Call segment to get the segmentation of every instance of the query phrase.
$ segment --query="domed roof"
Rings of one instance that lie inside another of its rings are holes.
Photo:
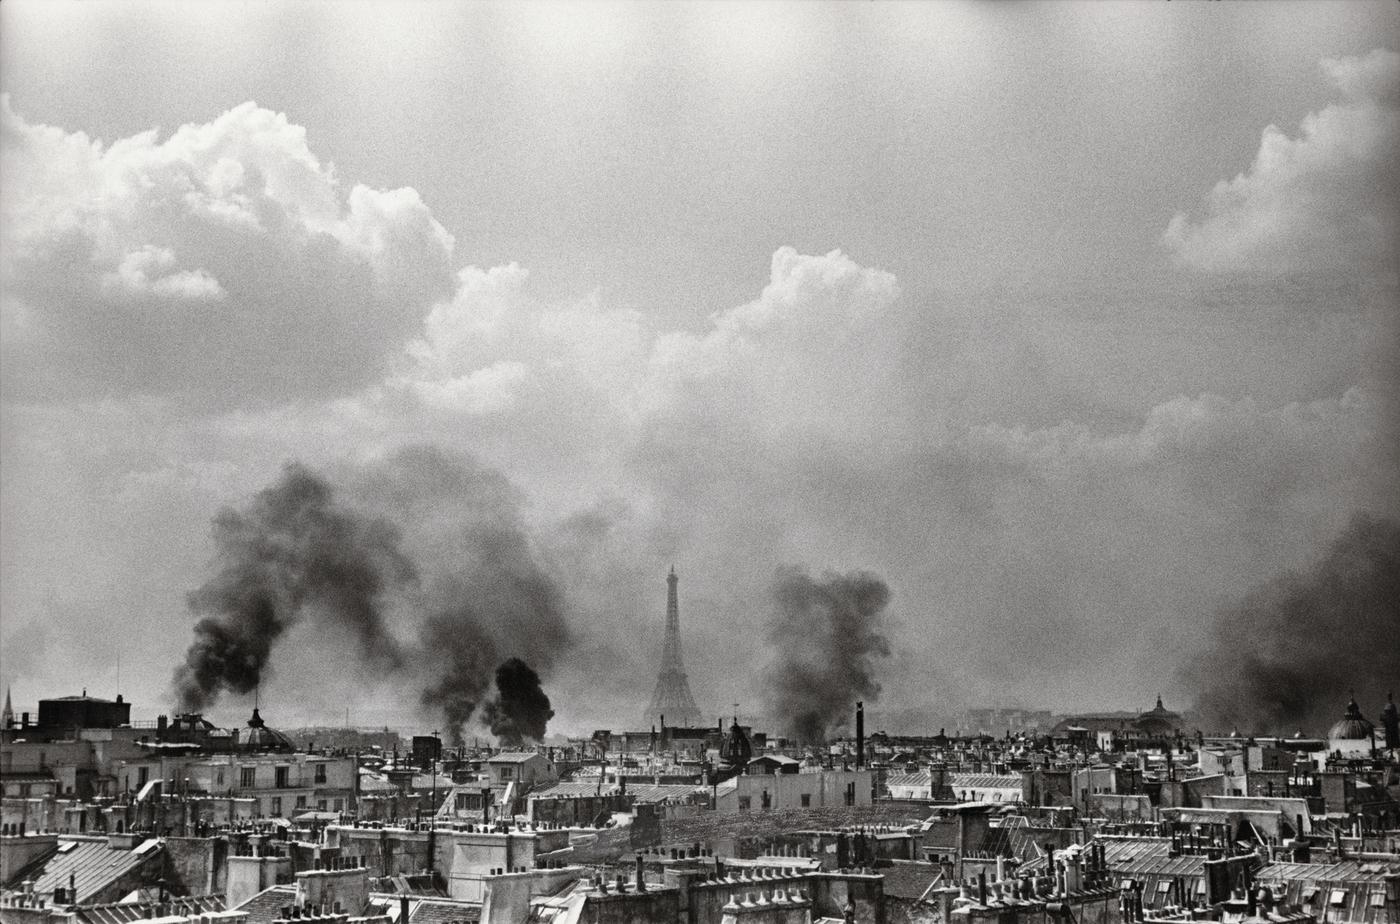
[[[1328,734],[1328,739],[1361,740],[1368,740],[1372,737],[1374,730],[1374,725],[1362,716],[1358,705],[1353,697],[1348,703],[1346,712],[1342,719],[1331,727]]]
[[[752,755],[752,747],[747,737],[738,724],[737,715],[726,739],[721,744],[719,755],[722,763],[731,768],[736,767],[741,768],[747,764]]]
[[[246,751],[260,751],[293,752],[295,748],[291,741],[284,734],[267,726],[259,714],[259,710],[255,707],[245,729],[239,730],[237,738],[237,748]]]
[[[1150,717],[1162,717],[1179,718],[1179,714],[1171,710],[1165,709],[1160,693],[1156,699],[1155,707],[1151,710],[1141,714],[1143,718]]]

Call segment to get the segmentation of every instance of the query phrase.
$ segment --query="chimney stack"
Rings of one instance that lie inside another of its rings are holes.
[[[865,743],[863,702],[857,702],[856,707],[856,769],[859,770],[863,768],[864,762],[864,747]]]

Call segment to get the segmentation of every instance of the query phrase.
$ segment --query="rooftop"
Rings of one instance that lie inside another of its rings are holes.
[[[74,918],[82,924],[127,924],[157,917],[159,912],[165,915],[191,917],[225,910],[224,895],[212,895],[169,897],[165,903],[144,900],[140,901],[93,905],[76,909]]]
[[[34,880],[34,892],[49,895],[56,889],[69,889],[71,877],[76,893],[72,901],[80,904],[91,899],[159,853],[164,845],[158,840],[147,840],[130,850],[110,848],[107,838],[65,835],[59,838],[57,851],[23,878]]]
[[[487,763],[522,763],[534,757],[545,757],[537,752],[529,751],[531,752],[502,752],[487,758]]]

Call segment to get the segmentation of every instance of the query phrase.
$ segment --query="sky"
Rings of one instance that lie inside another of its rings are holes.
[[[876,575],[889,586],[876,708],[946,715],[967,705],[1024,704],[1063,710],[1189,706],[1195,693],[1181,677],[1226,611],[1259,585],[1310,568],[1356,515],[1397,516],[1397,142],[1400,138],[1400,4],[1381,3],[795,3],[5,2],[0,20],[0,676],[20,705],[67,693],[124,694],[142,715],[165,711],[197,617],[188,596],[219,570],[215,515],[244,509],[294,461],[327,478],[347,507],[392,520],[426,584],[451,580],[463,530],[506,522],[563,601],[569,644],[544,673],[560,731],[634,725],[656,674],[668,568],[676,566],[691,687],[706,714],[761,713],[771,685],[773,583],[781,569]],[[258,693],[270,723],[429,724],[412,694],[306,618],[289,627]],[[446,473],[391,491],[412,452],[430,452]],[[424,616],[411,600],[388,607],[389,632],[413,638]],[[211,709],[217,719],[240,720],[252,698],[231,693]]]

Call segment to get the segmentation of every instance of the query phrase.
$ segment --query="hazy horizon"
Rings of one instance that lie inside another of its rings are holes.
[[[877,713],[1013,703],[1063,712],[1229,702],[1275,726],[1340,713],[1352,687],[1373,719],[1400,666],[1381,643],[1400,621],[1381,579],[1400,516],[1397,210],[1400,116],[1400,6],[1394,3],[674,4],[7,2],[0,6],[0,681],[27,704],[52,695],[122,693],[145,713],[168,711],[201,615],[232,619],[239,584],[270,547],[299,555],[305,520],[258,507],[298,464],[328,492],[310,512],[335,524],[318,564],[341,576],[337,537],[351,536],[364,592],[353,631],[339,632],[345,597],[321,579],[275,578],[287,601],[260,683],[273,723],[358,711],[429,730],[442,721],[423,684],[481,675],[512,655],[539,669],[555,710],[550,733],[629,726],[647,704],[659,659],[667,568],[676,566],[689,682],[704,715],[759,714],[785,696],[859,693]],[[778,615],[783,569],[798,569],[824,592],[862,574],[889,592],[850,624]],[[200,692],[220,722],[240,723],[252,702],[211,673]],[[1365,573],[1346,605],[1295,614],[1336,576]],[[776,675],[840,661],[845,681],[774,689]],[[1252,665],[1249,681],[1203,690],[1236,648]],[[1310,676],[1305,703],[1275,701],[1291,658]],[[454,648],[434,618],[474,627]],[[859,657],[846,661],[849,624],[867,633]]]

